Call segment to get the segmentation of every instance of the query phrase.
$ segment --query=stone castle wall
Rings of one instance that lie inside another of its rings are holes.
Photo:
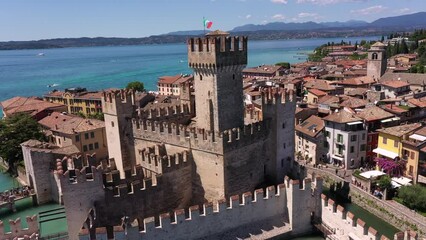
[[[311,181],[305,179],[304,188],[299,189],[299,182],[286,179],[282,185],[267,187],[265,190],[261,189],[230,197],[228,201],[224,199],[218,201],[214,204],[208,203],[191,207],[186,210],[182,209],[148,218],[137,221],[131,221],[127,224],[115,227],[113,233],[104,228],[96,228],[96,236],[101,239],[141,239],[200,239],[231,239],[248,237],[252,234],[256,235],[270,233],[259,238],[272,237],[284,234],[297,234],[303,231],[311,231],[309,219],[305,224],[288,217],[292,208],[291,205],[301,205],[300,210],[308,205],[320,190],[321,179],[317,179],[311,188]],[[87,229],[83,229],[80,233],[80,239],[90,239]],[[300,201],[293,204],[290,199]],[[319,209],[312,209],[318,212]]]
[[[350,238],[354,239],[377,240],[385,240],[390,238],[383,235],[376,230],[372,227],[367,225],[361,218],[357,218],[352,212],[348,211],[343,207],[341,205],[337,205],[334,200],[327,198],[323,193],[321,196],[322,222],[328,229],[332,234],[331,239],[346,239]],[[394,239],[417,239],[418,235],[414,231],[409,231],[405,233],[399,233],[395,234]]]
[[[26,217],[27,226],[29,227],[25,228],[21,228],[21,219],[19,218],[15,220],[9,220],[10,231],[5,231],[4,224],[1,220],[0,223],[0,239],[5,240],[13,240],[18,238],[21,239],[29,239],[33,240],[38,239],[37,235],[39,231],[37,216],[35,215],[31,217]]]

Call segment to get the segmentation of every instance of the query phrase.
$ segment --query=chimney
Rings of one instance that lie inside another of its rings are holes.
[[[302,123],[302,119],[298,119],[298,124],[301,124]]]

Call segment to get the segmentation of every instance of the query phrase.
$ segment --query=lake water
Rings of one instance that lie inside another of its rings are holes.
[[[158,77],[166,75],[174,75],[182,73],[192,73],[187,64],[187,48],[184,43],[176,44],[129,46],[113,46],[33,50],[22,50],[0,51],[0,101],[17,96],[39,96],[53,89],[46,86],[55,84],[55,89],[61,89],[80,86],[93,90],[98,90],[113,87],[122,88],[130,81],[143,81],[147,90],[156,90],[156,84]],[[272,64],[284,61],[292,63],[304,61],[303,54],[310,53],[315,47],[328,42],[341,42],[342,38],[324,38],[320,39],[300,39],[265,41],[249,41],[248,46],[249,51],[248,58],[248,66],[255,66],[263,64]],[[342,39],[354,43],[362,39],[377,40],[379,37],[359,37]],[[44,56],[37,55],[44,52]]]

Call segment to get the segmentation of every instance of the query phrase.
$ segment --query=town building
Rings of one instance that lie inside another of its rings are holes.
[[[63,104],[55,103],[44,102],[44,101],[36,97],[19,97],[19,96],[4,101],[0,103],[0,107],[2,108],[3,112],[4,118],[11,116],[15,114],[22,113],[28,114],[33,117],[37,121],[43,118],[49,114],[53,112],[64,112],[68,109]]]
[[[87,115],[98,113],[102,113],[102,105],[101,103],[102,91],[89,91],[85,88],[76,87],[78,88],[69,88],[62,91],[55,90],[47,94],[43,95],[43,100],[48,102],[62,104],[67,106],[67,112],[72,114],[76,114],[81,113]]]
[[[379,90],[384,92],[386,98],[396,98],[403,95],[408,94],[410,91],[410,85],[407,83],[403,81],[397,80],[391,80],[387,81],[383,81],[377,84],[382,88]]]
[[[95,154],[98,159],[108,159],[108,150],[106,138],[105,125],[103,121],[92,119],[86,119],[81,117],[55,112],[53,113],[38,121],[45,131],[45,133],[48,138],[50,143],[61,148],[72,145],[76,146],[80,153],[84,156],[87,154],[91,155]]]
[[[329,162],[333,163],[342,167],[345,169],[354,169],[360,167],[364,161],[366,156],[367,132],[364,124],[361,118],[357,117],[352,113],[345,109],[333,113],[323,118],[325,122],[325,133],[328,149],[327,157]]]
[[[308,92],[306,96],[306,102],[309,104],[318,104],[318,99],[322,97],[327,95],[327,93],[323,91],[313,88],[306,91]]]
[[[399,123],[398,119],[393,117],[394,115],[376,106],[369,106],[364,109],[356,114],[356,116],[364,120],[364,122],[367,128],[367,140],[366,159],[366,163],[370,165],[374,165],[373,162],[377,154],[372,151],[378,147],[378,133],[376,130],[381,128],[385,126],[393,126]]]
[[[376,129],[379,134],[378,139],[378,147],[373,150],[374,153],[376,153],[378,158],[385,158],[393,160],[397,159],[401,159],[403,155],[403,145],[402,141],[408,139],[410,135],[414,133],[414,132],[422,127],[422,123],[415,123],[411,124],[399,125],[398,126]]]
[[[307,119],[300,123],[296,125],[295,132],[296,137],[295,142],[296,146],[295,150],[298,157],[305,160],[305,162],[315,165],[321,163],[326,159],[327,149],[325,145],[324,131],[324,121],[319,117],[313,115]]]
[[[323,80],[313,80],[315,81],[310,81],[305,83],[304,86],[307,89],[315,89],[320,90],[327,93],[329,95],[339,95],[344,93],[344,89],[342,86],[334,85],[333,85],[331,81]]]
[[[167,76],[159,77],[159,79],[157,85],[158,90],[159,94],[164,95],[168,95],[175,96],[179,97],[182,94],[186,94],[192,92],[194,78],[192,75],[186,74],[178,74],[180,75],[171,76]]]
[[[423,127],[410,134],[407,139],[402,140],[402,159],[407,161],[406,168],[405,176],[411,178],[415,184],[416,183],[426,184],[426,127]]]
[[[275,77],[281,76],[283,75],[285,71],[284,67],[276,65],[260,65],[260,66],[248,68],[243,69],[242,73],[244,78],[255,78],[267,80],[271,79]]]

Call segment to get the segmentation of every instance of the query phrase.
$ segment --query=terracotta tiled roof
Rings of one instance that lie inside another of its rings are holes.
[[[364,96],[366,94],[369,89],[365,88],[353,88],[355,89],[351,89],[347,91],[346,95],[351,96]]]
[[[368,103],[368,101],[362,99],[351,97],[347,97],[347,99],[340,103],[340,107],[358,108],[365,107]]]
[[[309,89],[308,91],[316,96],[323,96],[327,95],[327,93],[317,89]]]
[[[414,133],[422,136],[426,136],[426,126],[425,126],[421,128]]]
[[[338,84],[345,85],[364,85],[376,83],[374,79],[372,77],[366,76],[361,77],[349,78],[338,82]]]
[[[409,99],[408,101],[409,103],[421,108],[426,108],[426,97],[424,97],[416,99],[412,98],[414,99]]]
[[[321,97],[318,101],[319,104],[336,104],[337,102],[337,105],[340,101],[339,97],[334,96],[330,95],[325,96]]]
[[[391,80],[387,81],[381,82],[382,85],[394,88],[397,88],[409,86],[410,85],[406,82],[399,80]]]
[[[358,121],[363,120],[360,118],[355,116],[351,113],[348,112],[344,110],[340,110],[339,112],[335,112],[323,118],[325,120],[333,122],[342,123],[346,123]]]
[[[337,89],[329,83],[331,82],[324,80],[316,80],[312,81],[306,82],[304,86],[309,89],[309,88],[313,88],[318,89],[324,91],[329,91]]]
[[[362,111],[357,113],[357,116],[367,121],[372,121],[385,119],[389,118],[394,117],[394,115],[376,106],[371,106],[366,108]]]
[[[185,82],[191,79],[193,79],[193,76],[191,75],[184,75],[178,74],[180,75],[170,76],[165,76],[159,77],[159,79],[158,83],[161,84],[177,84]]]
[[[300,124],[296,125],[296,131],[299,131],[303,133],[312,137],[314,137],[323,130],[324,126],[324,122],[321,118],[314,115],[312,116],[311,116]]]
[[[270,65],[262,65],[257,67],[245,68],[243,71],[243,73],[258,73],[269,74],[273,74],[277,72],[279,70],[284,68],[282,66]]]
[[[422,127],[422,124],[420,123],[414,123],[412,124],[400,125],[398,126],[386,128],[378,129],[377,131],[379,132],[388,134],[394,136],[401,137],[404,135],[414,131]]]
[[[77,116],[71,115],[67,115],[55,112],[54,111],[51,115],[44,118],[39,121],[39,123],[50,130],[67,134],[74,134],[80,132],[84,132],[93,130],[106,127],[103,121],[92,119],[85,119]]]
[[[385,110],[390,112],[396,114],[407,112],[409,111],[409,110],[402,108],[401,108],[398,106],[394,104],[387,104],[382,106],[384,109]]]
[[[380,78],[380,82],[384,82],[390,80],[397,80],[399,79],[406,82],[411,85],[426,85],[426,74],[408,73],[397,73],[387,72]]]
[[[33,97],[14,97],[14,98],[6,100],[1,103],[3,110],[6,114],[7,115],[9,115],[17,113],[27,113],[31,115],[34,115],[42,111],[49,109],[53,109],[62,107],[65,105],[47,102],[37,98]]]

